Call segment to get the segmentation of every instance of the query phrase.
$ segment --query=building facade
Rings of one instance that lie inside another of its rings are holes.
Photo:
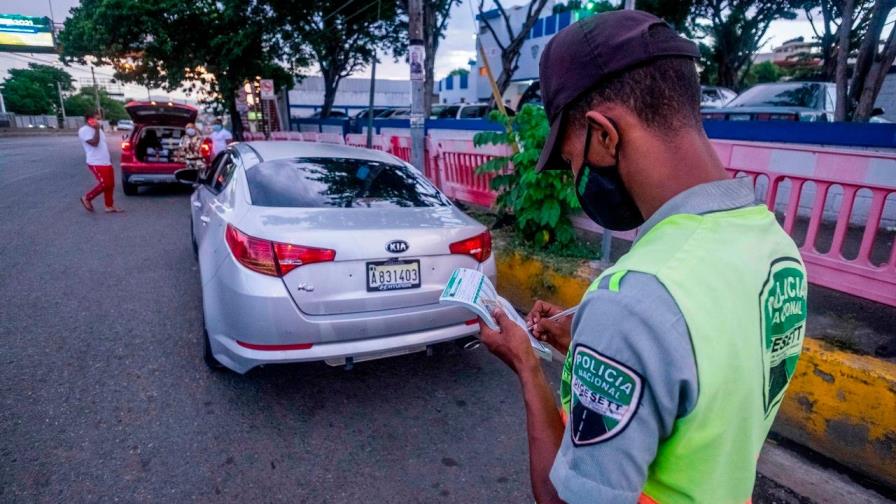
[[[324,101],[324,85],[323,78],[315,76],[304,78],[288,92],[289,116],[295,118],[308,117],[319,111]],[[332,110],[342,112],[349,116],[353,115],[369,106],[370,79],[364,78],[346,78],[340,82]],[[404,80],[375,79],[374,105],[380,107],[409,107],[411,102],[410,87],[410,81]]]

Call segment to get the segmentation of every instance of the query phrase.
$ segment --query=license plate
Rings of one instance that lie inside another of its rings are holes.
[[[417,288],[421,286],[420,273],[420,260],[391,260],[389,261],[367,262],[367,291],[372,292]]]

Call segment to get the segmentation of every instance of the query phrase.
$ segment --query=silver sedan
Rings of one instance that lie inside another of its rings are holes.
[[[494,280],[496,271],[488,229],[459,210],[414,167],[386,153],[338,145],[297,142],[251,142],[235,144],[217,156],[208,172],[199,174],[198,184],[191,198],[193,246],[198,258],[202,287],[205,329],[205,361],[212,367],[224,366],[241,374],[263,364],[322,360],[334,366],[423,350],[432,344],[469,337],[479,332],[474,317],[464,309],[438,304],[438,297],[453,270],[460,267],[478,269]],[[177,175],[180,180],[196,180],[196,173],[185,170]]]

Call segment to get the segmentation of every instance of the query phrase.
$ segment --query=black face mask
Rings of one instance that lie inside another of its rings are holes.
[[[626,189],[618,169],[619,146],[617,145],[615,165],[605,167],[599,167],[588,164],[587,158],[590,146],[591,128],[589,123],[586,131],[585,150],[583,165],[575,180],[575,189],[578,200],[585,214],[600,226],[613,231],[624,231],[633,229],[643,224],[645,220],[628,190]]]

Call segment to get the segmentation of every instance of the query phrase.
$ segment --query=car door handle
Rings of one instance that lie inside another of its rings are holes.
[[[194,201],[193,203],[192,201],[192,205],[197,208],[201,208],[202,207],[202,203],[198,201]]]
[[[200,221],[204,224],[206,224],[210,222],[210,218],[207,216],[205,216],[203,215],[199,217]]]

